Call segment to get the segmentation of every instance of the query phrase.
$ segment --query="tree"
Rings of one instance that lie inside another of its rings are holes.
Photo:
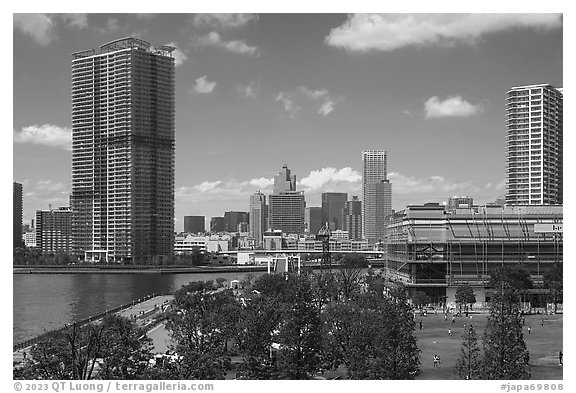
[[[311,276],[306,274],[288,274],[287,279],[286,297],[287,301],[283,308],[283,318],[279,327],[279,331],[275,338],[280,348],[278,352],[278,367],[283,378],[292,379],[309,379],[319,370],[321,362],[320,355],[322,347],[322,341],[320,315],[314,301],[314,294]]]
[[[495,298],[492,303],[483,341],[484,351],[484,379],[496,380],[503,379],[530,379],[529,364],[529,354],[523,336],[519,301],[514,296],[502,289],[500,293],[496,293]]]
[[[470,305],[470,308],[476,302],[476,298],[474,292],[472,288],[469,284],[458,285],[455,295],[455,300],[458,305],[461,313],[463,303],[466,306]]]
[[[526,269],[519,265],[506,265],[496,269],[490,273],[490,278],[488,284],[488,286],[492,288],[497,292],[509,298],[508,301],[514,303],[519,302],[522,294],[528,289],[532,288],[533,284],[530,275]]]
[[[378,346],[383,349],[381,356],[384,360],[379,377],[382,379],[413,379],[420,374],[420,354],[414,334],[415,326],[413,310],[408,301],[405,287],[399,283],[395,287],[390,288],[386,296],[384,315],[386,315],[384,335],[384,345]]]
[[[119,316],[110,316],[105,318],[100,322],[83,326],[73,325],[62,331],[55,332],[51,337],[33,346],[30,351],[30,357],[19,366],[14,369],[14,378],[33,379],[81,380],[98,378],[113,379],[143,379],[147,363],[151,356],[149,350],[150,339],[145,336],[143,330],[137,327],[133,321]]]
[[[241,311],[241,318],[239,319],[237,340],[238,342],[238,348],[243,357],[243,361],[241,368],[243,374],[243,378],[250,379],[274,379],[278,378],[279,372],[271,355],[271,350],[275,334],[278,330],[282,317],[283,311],[278,299],[263,294],[252,296],[245,306]]]
[[[430,303],[430,298],[425,292],[421,291],[416,291],[412,297],[412,302],[416,307],[420,309],[426,305]]]
[[[461,379],[471,380],[482,379],[483,365],[483,361],[481,351],[478,344],[476,332],[472,324],[471,323],[463,334],[463,339],[461,353],[456,365],[456,371]]]
[[[146,330],[138,326],[131,320],[115,315],[108,315],[102,322],[105,327],[106,338],[102,343],[100,350],[100,355],[102,358],[99,375],[100,378],[109,380],[116,379],[144,379],[147,372],[148,362],[152,357],[151,348],[151,339],[146,336]]]
[[[368,265],[366,258],[360,254],[345,254],[340,258],[339,263],[343,267],[336,272],[336,278],[340,291],[341,296],[345,299],[349,298],[355,293],[359,292],[360,290],[363,279],[363,274],[362,269],[366,268]]]
[[[272,297],[277,297],[282,295],[286,291],[287,285],[287,280],[283,274],[264,274],[257,278],[252,286],[253,289],[267,296]]]
[[[543,279],[544,283],[544,287],[550,290],[550,296],[549,298],[552,303],[554,303],[554,312],[557,312],[557,305],[563,302],[563,263],[555,263],[553,267],[544,274]]]
[[[346,367],[348,379],[412,379],[420,373],[419,351],[414,334],[414,323],[412,309],[409,304],[403,287],[390,288],[388,295],[371,291],[357,295],[347,301],[330,304],[323,314],[325,343],[324,347],[325,361],[334,369],[343,363]]]
[[[168,317],[167,328],[172,331],[172,339],[175,343],[175,350],[181,357],[174,369],[176,374],[171,376],[178,379],[222,379],[230,361],[226,353],[228,340],[234,336],[237,321],[239,306],[230,290],[225,291],[215,292],[198,291],[175,297],[172,312]]]

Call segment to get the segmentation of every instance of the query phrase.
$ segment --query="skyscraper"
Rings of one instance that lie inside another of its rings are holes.
[[[303,191],[296,191],[296,176],[291,174],[290,170],[285,164],[280,173],[275,176],[273,194],[269,196],[269,228],[272,230],[281,230],[285,233],[296,234],[304,233],[304,221],[305,201]]]
[[[249,218],[248,219],[249,212],[232,211],[228,211],[230,212],[225,212],[224,217],[224,230],[228,232],[239,232],[238,225],[242,223],[248,224]]]
[[[224,232],[225,230],[225,221],[224,217],[211,217],[210,224],[210,232],[213,233]]]
[[[13,248],[23,247],[24,244],[22,240],[23,212],[23,188],[21,183],[13,182]]]
[[[352,200],[346,202],[345,207],[343,213],[344,224],[343,229],[348,232],[349,238],[351,240],[362,240],[362,204],[358,197],[353,195]]]
[[[267,211],[266,196],[259,191],[250,196],[249,213],[249,235],[254,241],[254,247],[259,249],[262,245],[263,235],[267,228]]]
[[[93,49],[74,53],[72,63],[72,184],[71,207],[73,211],[73,240],[75,253],[85,253],[87,258],[130,261],[138,263],[151,256],[164,256],[172,253],[174,240],[174,203],[175,115],[173,46],[155,46],[136,38],[124,38],[101,45],[98,53]]]
[[[319,231],[323,226],[322,217],[322,207],[305,207],[305,227],[308,232],[313,235],[317,235]]]
[[[385,219],[391,212],[391,185],[387,179],[387,155],[386,151],[380,150],[367,150],[362,152],[363,170],[363,235],[371,243],[384,239],[386,230]]]
[[[334,230],[343,229],[343,210],[347,201],[348,197],[347,193],[342,193],[328,192],[326,193],[322,193],[322,218],[323,224],[328,223],[330,230]]]
[[[195,233],[204,232],[205,230],[205,216],[184,216],[184,232],[187,233]]]
[[[539,84],[514,87],[507,92],[507,131],[506,154],[506,204],[513,205],[554,205],[563,203],[563,97],[563,89],[554,87],[548,84]]]

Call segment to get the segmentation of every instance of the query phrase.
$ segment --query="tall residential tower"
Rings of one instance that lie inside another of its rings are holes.
[[[387,178],[387,153],[383,150],[367,150],[362,152],[363,172],[363,199],[362,203],[363,215],[363,236],[371,243],[377,242],[385,239],[386,227],[386,218],[392,211],[392,195],[391,185]]]
[[[23,215],[23,188],[21,183],[13,182],[13,248],[20,248],[24,246],[22,239]]]
[[[563,179],[562,175],[563,165],[563,90],[547,84],[539,84],[514,87],[507,93],[506,182],[506,204],[513,205],[559,205],[563,203]]]
[[[74,53],[72,63],[72,182],[71,207],[73,211],[73,245],[75,253],[85,253],[87,259],[122,261],[140,263],[151,257],[168,255],[172,253],[174,240],[174,185],[175,135],[174,62],[172,53],[175,48],[168,46],[155,46],[136,38],[123,38],[100,46],[99,52],[93,49]]]

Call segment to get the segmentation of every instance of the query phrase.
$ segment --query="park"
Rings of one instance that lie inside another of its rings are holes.
[[[438,314],[428,313],[426,317],[417,315],[415,319],[416,327],[414,334],[417,340],[418,347],[421,351],[420,356],[422,373],[415,379],[422,380],[456,380],[460,379],[455,371],[455,367],[462,347],[462,337],[465,327],[472,323],[477,332],[479,345],[482,346],[482,339],[489,313],[471,313],[471,319],[464,316],[456,317],[453,325],[450,316],[445,322],[443,313],[438,310]],[[530,355],[530,371],[532,380],[563,380],[563,367],[559,365],[558,352],[563,346],[563,315],[534,315],[525,315],[525,323],[523,329],[524,338]],[[433,358],[435,354],[440,355],[441,361],[438,367],[434,369]],[[423,329],[419,330],[419,321],[422,321]],[[452,331],[452,335],[447,334],[450,327]],[[531,334],[528,333],[528,327],[531,327]],[[544,319],[544,326],[541,325]]]

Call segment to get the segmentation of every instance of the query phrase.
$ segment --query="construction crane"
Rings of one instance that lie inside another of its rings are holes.
[[[321,272],[326,268],[331,272],[331,263],[330,242],[330,238],[331,232],[329,228],[329,224],[325,222],[325,224],[319,231],[316,237],[316,240],[320,240],[322,243],[322,252],[321,267],[320,265]]]

